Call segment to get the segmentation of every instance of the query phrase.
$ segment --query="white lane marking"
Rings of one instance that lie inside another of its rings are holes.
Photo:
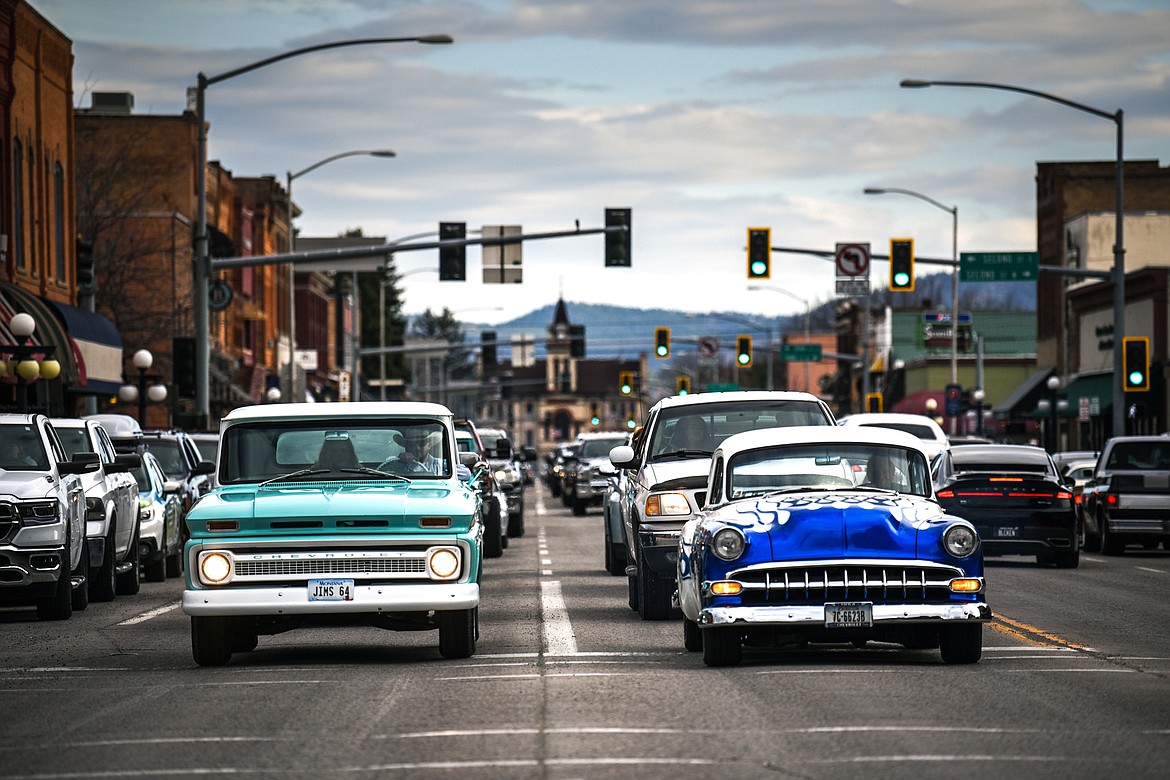
[[[1073,648],[1069,647],[1051,646],[1053,647],[1041,646],[985,646],[982,648],[984,652],[996,652],[1000,651],[1007,652],[1051,652],[1074,653],[1077,651]]]
[[[544,654],[560,656],[576,654],[578,650],[577,645],[561,589],[561,582],[544,580],[540,582],[541,592],[541,608]]]
[[[873,756],[863,756],[839,758],[813,759],[809,763],[832,764],[895,763],[900,762],[931,762],[948,763],[972,761],[997,762],[1037,762],[1078,761],[1085,760],[1080,757],[1045,755],[1019,755],[989,754],[961,755],[957,754],[935,755],[909,755]]]
[[[1090,668],[1084,668],[1082,669],[1013,669],[1004,671],[1019,673],[1119,673],[1136,673],[1138,670],[1127,669],[1105,668],[1096,669]]]
[[[540,562],[542,566],[551,566],[552,562],[551,558],[542,558]]]
[[[118,626],[129,626],[144,622],[167,613],[181,606],[181,602],[177,602],[166,606],[157,608],[128,619],[116,624]]]
[[[543,576],[552,576],[554,572],[550,569],[542,569],[540,573],[542,577]]]
[[[1163,574],[1168,573],[1163,570],[1145,567],[1139,566],[1134,567],[1138,570],[1154,573]]]

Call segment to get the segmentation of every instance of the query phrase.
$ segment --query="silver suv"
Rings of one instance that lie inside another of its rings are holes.
[[[705,491],[712,454],[724,437],[744,431],[767,428],[810,425],[836,425],[831,409],[814,395],[801,392],[771,391],[740,391],[673,396],[660,401],[650,409],[641,431],[636,434],[633,445],[614,447],[609,456],[613,466],[627,471],[620,480],[621,494],[618,498],[625,539],[630,606],[645,620],[660,620],[670,617],[674,591],[678,541],[682,526],[696,515],[705,503]]]

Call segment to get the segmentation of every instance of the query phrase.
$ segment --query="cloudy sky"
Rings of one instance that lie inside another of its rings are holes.
[[[978,81],[1024,86],[1109,112],[1124,110],[1126,158],[1170,161],[1170,10],[1162,0],[263,0],[33,0],[34,7],[73,40],[75,104],[88,108],[91,92],[132,92],[137,114],[179,114],[199,71],[213,77],[284,52],[335,40],[447,33],[454,45],[391,44],[348,47],[291,58],[208,88],[209,156],[239,176],[285,175],[347,150],[394,149],[396,159],[353,157],[335,161],[293,181],[302,236],[335,235],[351,227],[391,239],[436,230],[438,221],[521,225],[527,233],[602,226],[604,207],[633,208],[633,269],[605,269],[600,235],[525,244],[523,285],[482,285],[479,249],[468,250],[468,283],[438,283],[435,251],[399,254],[408,312],[447,306],[466,320],[497,323],[556,300],[697,311],[792,314],[833,297],[834,264],[801,254],[778,254],[770,284],[787,292],[746,291],[746,227],[771,226],[774,246],[830,250],[839,242],[866,242],[885,255],[890,237],[914,236],[919,256],[950,257],[951,214],[911,196],[864,196],[864,187],[908,188],[959,210],[959,251],[1035,250],[1035,162],[1115,159],[1115,123],[1044,100],[996,90],[955,88],[901,89],[903,78]],[[884,283],[886,266],[874,264],[874,281]]]

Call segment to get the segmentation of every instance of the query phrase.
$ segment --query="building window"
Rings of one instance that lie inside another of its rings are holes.
[[[13,191],[14,195],[13,212],[13,245],[12,250],[14,254],[17,268],[23,270],[26,266],[25,262],[24,245],[25,234],[24,227],[24,179],[23,146],[18,139],[14,142],[13,153]]]
[[[65,223],[65,198],[64,191],[65,187],[63,167],[57,162],[54,166],[53,178],[54,182],[54,235],[55,241],[56,279],[60,284],[66,281]]]

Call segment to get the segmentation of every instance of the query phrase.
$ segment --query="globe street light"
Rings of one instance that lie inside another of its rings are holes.
[[[289,51],[210,77],[201,72],[197,76],[195,99],[197,122],[197,150],[196,173],[197,195],[197,217],[195,243],[194,320],[196,348],[196,413],[200,425],[205,427],[209,423],[210,411],[209,363],[210,349],[209,285],[211,268],[208,241],[206,178],[207,155],[207,137],[205,117],[205,94],[207,87],[283,60],[301,55],[329,49],[370,44],[413,42],[423,44],[448,44],[453,42],[451,36],[443,34],[421,36],[354,39],[330,42]]]
[[[957,206],[949,207],[921,193],[911,190],[899,188],[865,188],[864,193],[874,195],[893,193],[906,195],[920,199],[952,214],[952,269],[951,292],[951,355],[950,362],[951,384],[958,384],[957,371],[958,322],[959,318],[958,297],[959,259],[957,251]]]
[[[1124,167],[1123,136],[1124,114],[1121,108],[1111,114],[1105,111],[1048,93],[1018,86],[987,82],[907,79],[900,82],[900,86],[906,88],[923,88],[933,86],[971,87],[1008,91],[1045,99],[1114,122],[1116,127],[1116,184],[1114,261],[1111,276],[1113,291],[1113,399],[1112,432],[1114,436],[1125,433],[1124,399],[1124,356],[1123,341],[1125,334],[1125,265],[1124,230]]]
[[[55,346],[30,343],[36,327],[35,319],[27,313],[20,312],[13,315],[9,323],[9,329],[18,342],[14,345],[0,347],[0,351],[10,356],[10,360],[5,363],[5,371],[17,379],[17,391],[18,411],[24,415],[28,410],[28,385],[40,378],[51,380],[59,377],[61,369],[60,363],[55,359]]]
[[[293,226],[292,184],[293,180],[334,161],[353,156],[370,156],[384,158],[391,158],[397,156],[393,150],[352,150],[333,155],[321,160],[298,172],[287,172],[286,189],[287,239],[288,252],[295,252],[295,233]],[[288,402],[295,401],[294,386],[295,382],[296,326],[295,310],[296,306],[295,293],[295,262],[289,262],[288,295],[289,321],[289,353]]]

